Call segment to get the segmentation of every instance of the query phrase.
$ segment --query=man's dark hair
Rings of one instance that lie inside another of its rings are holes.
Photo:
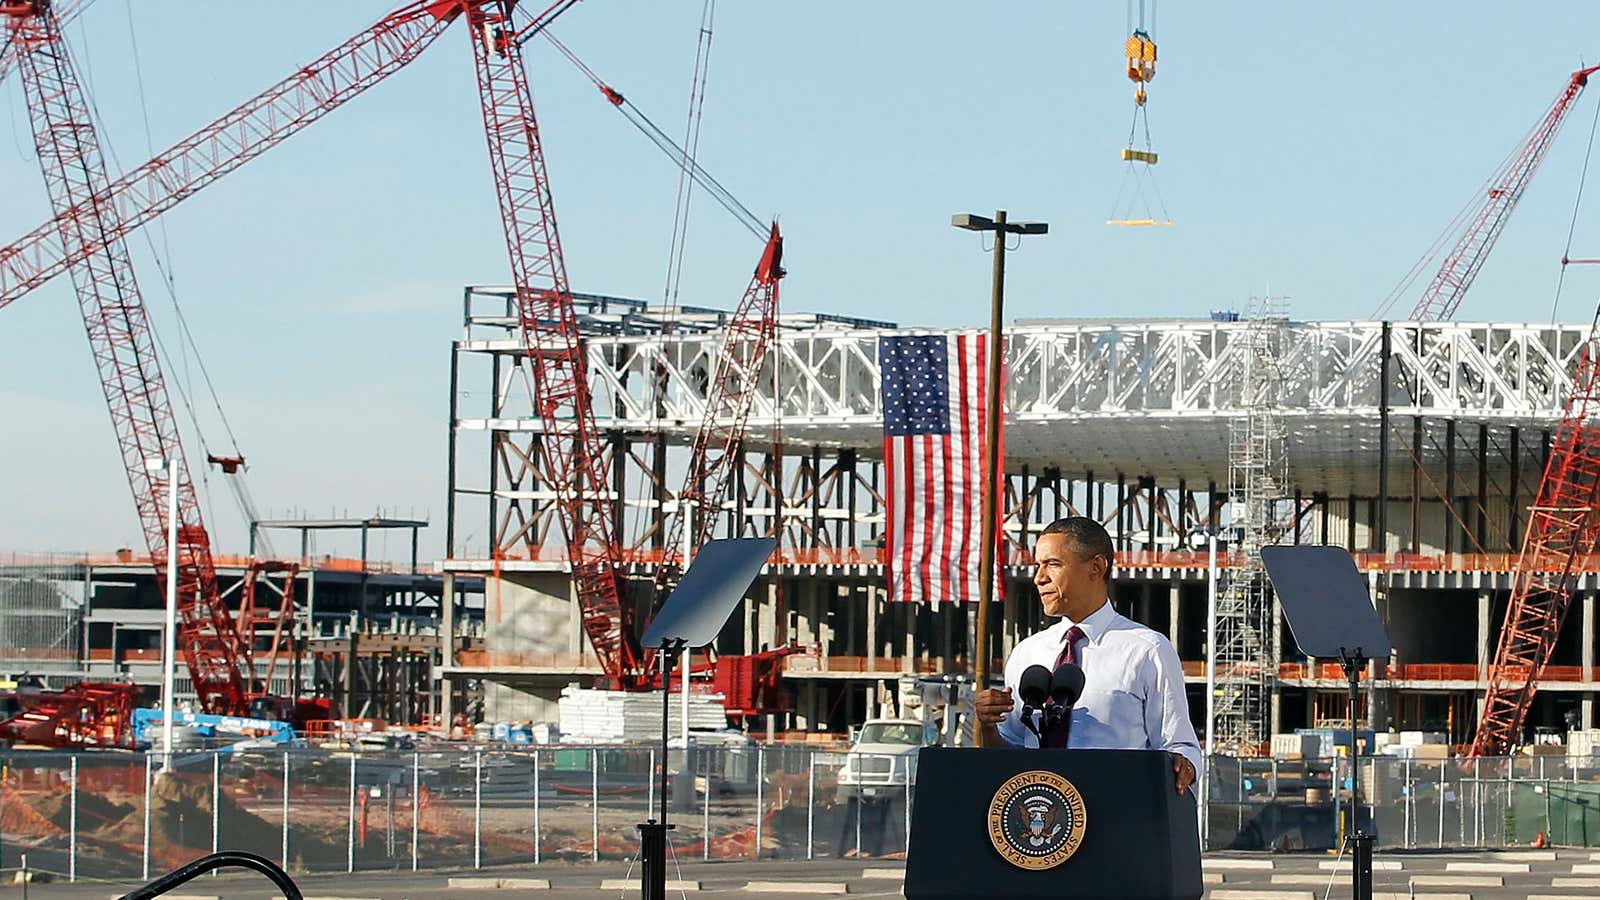
[[[1091,518],[1082,516],[1070,516],[1053,521],[1042,530],[1041,535],[1061,534],[1066,536],[1074,552],[1086,560],[1099,555],[1106,559],[1108,575],[1115,564],[1115,547],[1106,529],[1098,522]]]

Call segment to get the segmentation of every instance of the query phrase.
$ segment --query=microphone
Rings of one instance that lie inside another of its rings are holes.
[[[1019,676],[1017,693],[1023,704],[1023,708],[1020,717],[1025,727],[1039,739],[1042,747],[1043,741],[1040,732],[1033,720],[1036,712],[1045,708],[1049,698],[1053,680],[1049,669],[1041,665],[1030,665]]]
[[[1052,675],[1049,696],[1057,704],[1070,709],[1081,696],[1085,685],[1085,675],[1082,668],[1072,663],[1062,663]]]
[[[1057,668],[1052,676],[1049,693],[1050,705],[1045,708],[1044,734],[1049,738],[1041,737],[1041,746],[1067,747],[1070,733],[1072,708],[1081,695],[1085,685],[1085,675],[1080,667],[1071,663],[1064,663]]]

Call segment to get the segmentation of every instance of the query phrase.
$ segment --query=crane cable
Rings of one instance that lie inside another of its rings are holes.
[[[606,99],[678,166],[687,168],[693,181],[709,194],[758,240],[765,242],[768,236],[768,226],[724,186],[701,167],[668,135],[622,94],[609,85],[549,30],[545,29],[538,32],[599,89]]]
[[[689,173],[696,160],[708,74],[715,7],[715,0],[704,0],[698,34],[696,56],[685,130],[683,163],[679,167],[677,194],[663,300],[670,320],[676,316],[693,186]]]
[[[1552,306],[1551,325],[1556,324],[1564,281],[1568,265],[1575,261],[1570,258],[1572,244],[1596,134],[1596,126],[1600,124],[1600,103],[1596,103],[1595,116],[1592,122],[1576,195]],[[1583,260],[1583,262],[1594,262],[1594,260]],[[1593,336],[1591,328],[1591,340]]]
[[[243,459],[237,438],[181,305],[170,260],[170,244],[164,219],[161,223],[163,249],[159,249],[148,231],[139,229],[159,274],[164,291],[172,304],[180,332],[180,353],[176,358],[152,323],[150,330],[157,346],[158,355],[166,360],[169,368],[175,359],[181,360],[184,379],[174,378],[173,385],[203,453],[209,461],[213,454],[195,406],[193,385],[189,359],[192,354],[213,407],[227,436],[233,458]],[[127,2],[129,36],[135,71],[135,82],[140,102],[148,153],[154,154],[153,143],[131,0]],[[86,91],[88,102],[101,142],[112,162],[119,170],[123,168],[104,127],[104,120],[98,108],[94,91]],[[217,522],[209,478],[210,465],[190,466],[190,478],[198,470],[208,518]],[[237,498],[245,489],[239,473],[229,484]],[[262,549],[270,556],[273,552],[265,542]]]

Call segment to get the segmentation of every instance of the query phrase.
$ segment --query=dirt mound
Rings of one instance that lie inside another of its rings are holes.
[[[209,778],[192,778],[182,774],[155,777],[150,790],[150,827],[153,847],[162,848],[181,861],[210,849],[213,808],[212,786]],[[218,846],[227,849],[255,849],[265,835],[281,835],[281,825],[268,822],[245,809],[225,791],[220,797],[216,820],[219,828]],[[307,866],[345,859],[345,850],[342,832],[337,843],[327,836],[308,833],[308,828],[296,823],[291,842],[292,855]],[[143,840],[144,810],[134,807],[119,819],[109,821],[94,833],[96,837],[108,841],[133,842]]]
[[[99,794],[79,792],[77,799],[77,826],[80,832],[96,830],[126,817],[133,809],[132,805],[119,804]],[[53,794],[34,801],[33,805],[36,810],[58,828],[65,830],[70,827],[72,813],[70,796],[66,794]]]

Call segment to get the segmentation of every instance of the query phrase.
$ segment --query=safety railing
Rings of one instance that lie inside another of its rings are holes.
[[[660,749],[648,746],[484,746],[395,753],[248,749],[141,755],[11,752],[0,757],[0,870],[43,860],[66,881],[94,878],[147,881],[209,852],[241,851],[258,855],[295,874],[617,860],[637,853],[636,825],[656,808]],[[902,855],[916,793],[915,769],[904,755],[851,753],[798,740],[761,744],[720,740],[666,754],[674,848],[680,858],[750,860]],[[1600,759],[1542,755],[1494,759],[1362,758],[1356,768],[1380,849],[1526,846],[1540,834],[1556,845],[1600,844]],[[1205,840],[1211,850],[1334,849],[1353,782],[1350,761],[1218,758],[1210,759],[1203,781]]]

